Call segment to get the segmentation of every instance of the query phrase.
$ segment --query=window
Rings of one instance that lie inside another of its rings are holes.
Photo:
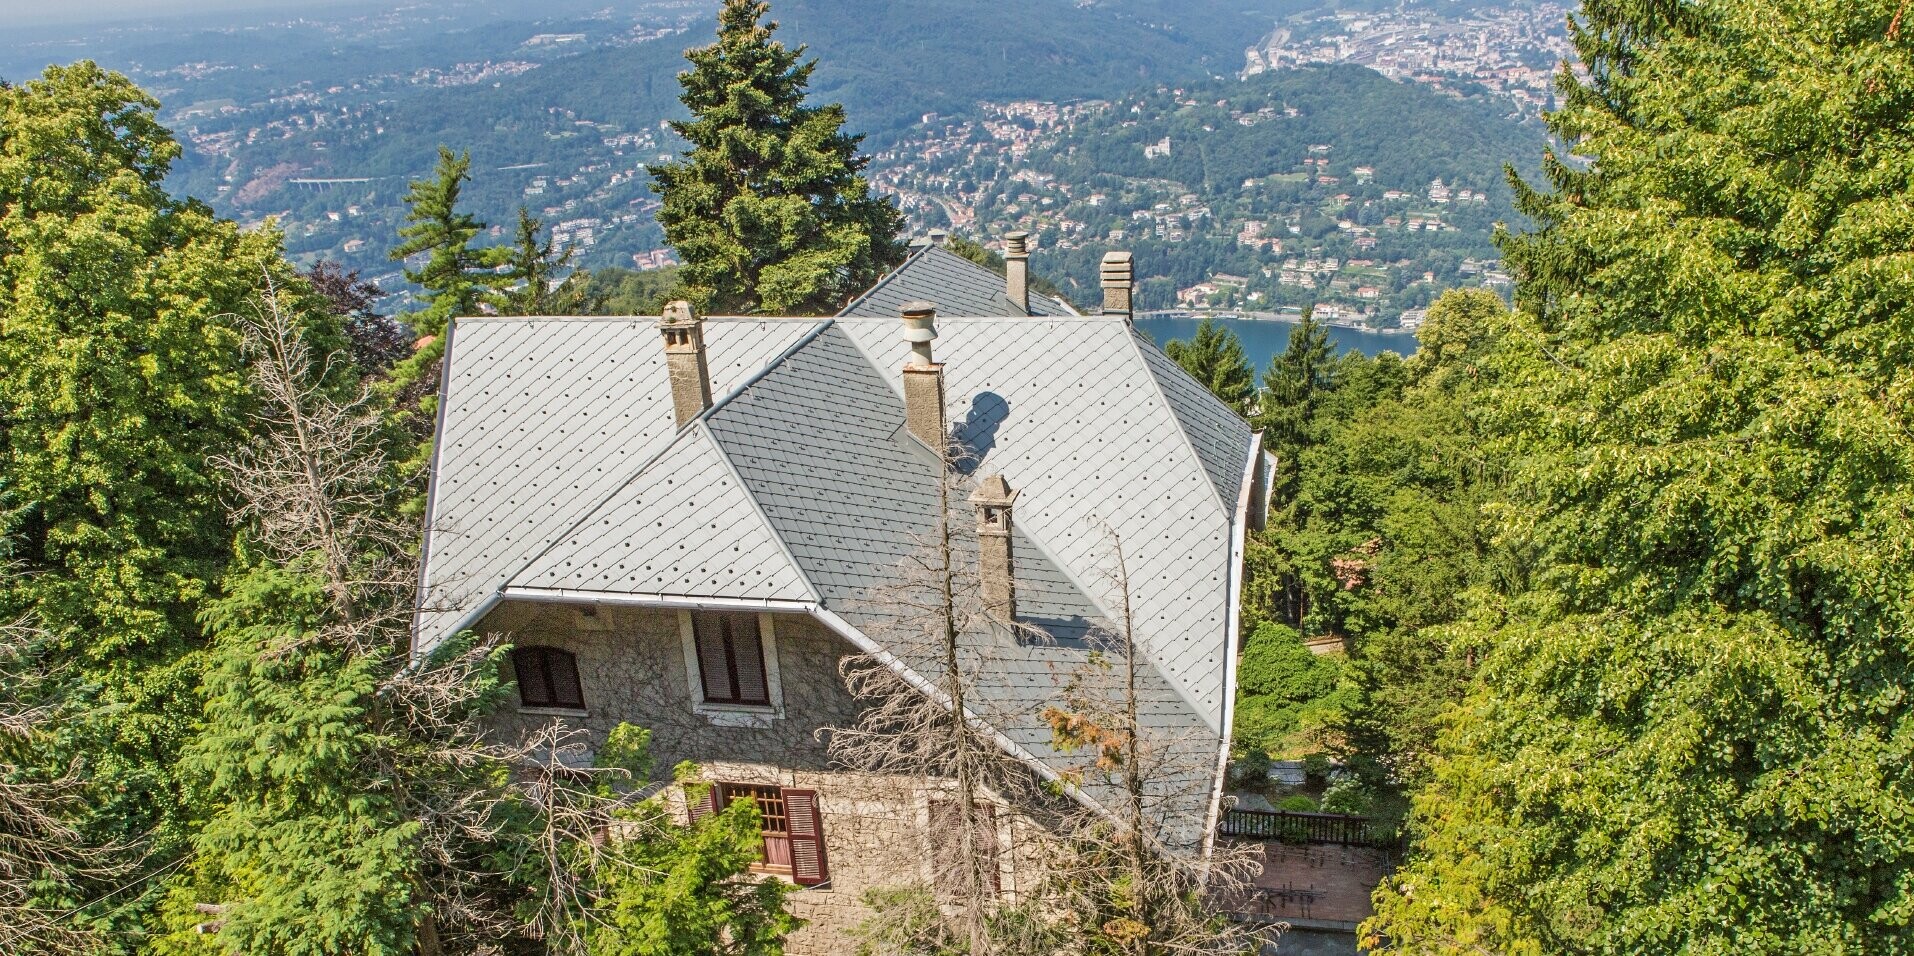
[[[710,703],[769,706],[770,698],[763,644],[756,615],[697,612],[691,615],[703,700]]]
[[[955,799],[934,799],[929,802],[930,850],[934,889],[939,895],[957,897],[967,893],[961,848],[961,807]],[[979,802],[971,825],[978,852],[975,858],[983,890],[993,896],[1000,892],[1000,878],[998,860],[998,840],[994,805]]]
[[[584,709],[584,703],[575,657],[571,653],[551,647],[530,646],[514,648],[513,665],[522,704],[529,707]]]
[[[690,808],[693,821],[698,821],[716,812],[719,806],[746,800],[755,802],[760,812],[763,843],[763,861],[753,869],[785,876],[801,886],[813,886],[828,882],[829,874],[821,817],[816,791],[767,785],[716,783],[708,787],[700,800]]]

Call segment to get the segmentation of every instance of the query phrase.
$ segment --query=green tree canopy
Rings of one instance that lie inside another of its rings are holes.
[[[0,621],[27,615],[47,633],[47,665],[66,693],[91,695],[61,731],[60,767],[82,750],[97,787],[89,799],[88,830],[144,846],[156,866],[172,859],[185,836],[174,758],[196,721],[196,650],[203,645],[195,613],[232,557],[232,538],[209,458],[230,451],[245,434],[249,395],[236,319],[266,280],[304,289],[279,254],[278,234],[270,229],[244,233],[197,203],[174,200],[160,186],[180,148],[154,118],[158,104],[124,77],[83,61],[16,86],[0,86],[0,369],[0,482],[17,515],[12,558],[25,573],[0,585]],[[115,901],[121,919],[141,911],[136,896]]]
[[[841,105],[805,106],[806,90],[815,63],[803,61],[804,48],[789,49],[771,38],[777,24],[760,23],[769,6],[760,0],[727,0],[720,13],[717,42],[685,52],[693,68],[680,74],[683,102],[693,117],[671,125],[692,147],[683,159],[649,167],[664,204],[657,217],[669,243],[683,261],[682,294],[702,308],[717,313],[830,314],[900,261],[905,251],[897,237],[904,220],[892,204],[872,194],[861,173],[869,160],[856,152],[860,138],[846,134]]]
[[[1249,416],[1255,397],[1255,370],[1246,357],[1241,340],[1230,330],[1214,319],[1206,317],[1200,323],[1191,341],[1173,340],[1164,345],[1166,353],[1194,378],[1240,415]]]
[[[1464,628],[1489,650],[1476,687],[1449,719],[1429,786],[1416,800],[1417,857],[1380,894],[1372,932],[1403,951],[1534,953],[1909,953],[1914,937],[1914,625],[1914,440],[1906,426],[1907,396],[1914,393],[1910,237],[1914,232],[1914,58],[1896,0],[1701,0],[1666,4],[1588,0],[1575,40],[1590,81],[1563,75],[1564,106],[1549,122],[1587,167],[1550,159],[1548,192],[1526,192],[1522,204],[1542,228],[1505,241],[1524,312],[1495,357],[1487,415],[1514,473],[1497,513],[1499,534],[1533,550],[1531,585],[1485,599]]]

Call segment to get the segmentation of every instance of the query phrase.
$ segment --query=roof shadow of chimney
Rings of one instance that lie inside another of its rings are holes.
[[[974,474],[995,444],[998,428],[1008,418],[1010,403],[997,393],[986,391],[972,397],[966,417],[957,427],[955,436],[966,452],[958,463],[960,471],[967,475]]]

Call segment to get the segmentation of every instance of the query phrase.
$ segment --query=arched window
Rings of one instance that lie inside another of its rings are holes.
[[[522,704],[526,706],[583,709],[584,703],[575,657],[570,653],[556,648],[537,646],[521,646],[513,650],[513,664]]]

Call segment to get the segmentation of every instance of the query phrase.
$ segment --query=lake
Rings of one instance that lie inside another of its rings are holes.
[[[1271,320],[1220,319],[1220,323],[1229,328],[1242,340],[1248,358],[1259,371],[1267,367],[1273,357],[1286,349],[1294,323]],[[1383,351],[1393,351],[1406,356],[1414,351],[1417,343],[1413,335],[1375,333],[1329,325],[1328,336],[1336,350],[1353,349],[1372,356]],[[1136,319],[1135,326],[1148,333],[1160,346],[1172,339],[1190,339],[1200,323],[1197,319],[1150,316]]]

